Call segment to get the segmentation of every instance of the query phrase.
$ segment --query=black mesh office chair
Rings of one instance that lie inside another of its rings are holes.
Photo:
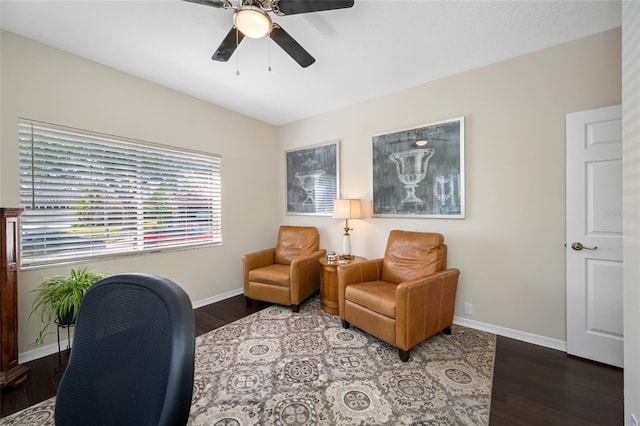
[[[93,285],[83,298],[77,318],[75,335],[69,361],[58,390],[55,411],[56,426],[77,425],[172,425],[185,425],[188,419],[193,389],[195,338],[194,314],[189,297],[177,284],[166,278],[141,274],[123,274],[106,278]]]

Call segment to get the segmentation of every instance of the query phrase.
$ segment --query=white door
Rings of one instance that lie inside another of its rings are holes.
[[[566,121],[566,221],[567,352],[573,355],[620,367],[623,367],[623,323],[622,202],[622,134],[621,105],[567,114]]]

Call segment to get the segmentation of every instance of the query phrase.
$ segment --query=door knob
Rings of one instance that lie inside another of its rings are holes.
[[[583,249],[590,250],[595,250],[599,247],[596,246],[592,247],[587,247],[582,244],[583,243],[577,242],[575,242],[571,244],[571,248],[577,251],[579,251]]]

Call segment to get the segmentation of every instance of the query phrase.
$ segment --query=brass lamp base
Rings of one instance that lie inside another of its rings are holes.
[[[350,255],[344,254],[339,256],[339,259],[344,260],[352,260],[356,257],[354,255]]]

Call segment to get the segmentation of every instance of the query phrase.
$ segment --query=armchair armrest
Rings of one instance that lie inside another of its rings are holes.
[[[291,262],[290,269],[290,279],[291,283],[297,282],[299,285],[291,285],[291,301],[301,301],[320,288],[320,266],[319,259],[327,254],[325,249],[320,249],[310,254],[298,257]]]
[[[396,290],[396,334],[397,346],[402,349],[407,350],[414,346],[418,343],[452,324],[458,280],[460,271],[455,268],[441,271],[429,276],[399,283]]]
[[[275,257],[275,248],[271,248],[243,255],[242,257],[244,286],[245,292],[246,294],[249,280],[248,277],[251,270],[270,265],[274,263]]]
[[[306,264],[313,264],[318,263],[318,260],[326,255],[326,249],[321,249],[309,254],[301,256],[295,259],[291,263],[291,268],[299,268]]]
[[[351,284],[370,281],[376,281],[380,279],[382,269],[383,259],[379,258],[360,262],[337,266],[338,294],[339,315],[344,318],[344,300],[346,287]]]

